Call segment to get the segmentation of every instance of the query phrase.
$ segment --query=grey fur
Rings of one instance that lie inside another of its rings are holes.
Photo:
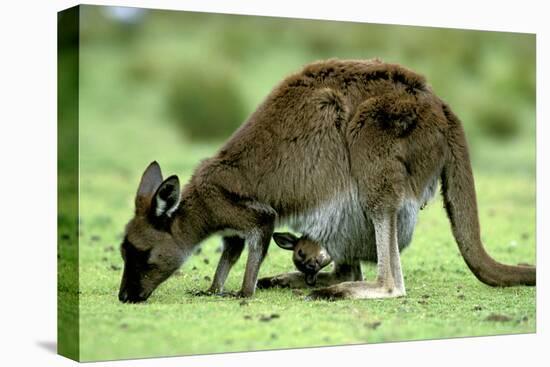
[[[375,233],[373,223],[366,209],[358,202],[356,190],[349,190],[348,192],[341,194],[311,211],[290,216],[285,222],[294,230],[301,233],[324,246],[334,261],[352,263],[358,260],[362,261],[377,262]],[[401,251],[408,246],[411,242],[419,210],[425,203],[433,197],[437,189],[437,178],[434,178],[424,191],[420,202],[413,199],[405,199],[397,215],[397,233],[399,249]]]

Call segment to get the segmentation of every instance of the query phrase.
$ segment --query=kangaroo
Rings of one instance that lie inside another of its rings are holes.
[[[317,273],[332,262],[332,260],[325,249],[318,243],[307,238],[307,236],[297,237],[290,233],[274,233],[273,238],[278,246],[283,249],[293,251],[293,255],[292,260],[298,270],[304,274],[304,279],[307,285],[312,286],[316,284]],[[258,282],[258,287],[262,288],[260,280]]]
[[[283,249],[293,251],[293,262],[300,273],[290,273],[272,277],[266,277],[258,280],[258,288],[268,288],[276,286],[297,288],[301,287],[303,281],[309,286],[315,286],[319,271],[332,262],[332,260],[322,245],[317,242],[310,239],[306,236],[297,237],[290,233],[274,233],[273,238],[278,246]],[[400,251],[409,245],[412,238],[412,232],[409,227],[405,228],[398,226],[398,246]],[[368,242],[369,247],[364,256],[358,255],[358,260],[377,263],[376,248],[374,242]],[[351,268],[351,280],[363,280],[361,268],[359,261],[353,261]],[[342,278],[330,273],[322,284],[326,285],[327,280]],[[398,223],[408,223],[405,219],[401,219],[398,214]],[[400,212],[405,216],[408,212]],[[405,232],[409,229],[409,233]]]
[[[536,285],[536,267],[505,265],[494,260],[485,250],[481,242],[475,188],[466,140],[461,122],[446,103],[434,94],[424,77],[399,65],[385,63],[379,60],[332,60],[310,63],[300,71],[287,77],[276,87],[215,155],[200,164],[187,184],[181,189],[178,177],[173,175],[163,180],[159,164],[153,162],[145,170],[137,190],[134,216],[127,224],[121,250],[125,264],[118,298],[123,302],[144,302],[158,286],[174,272],[203,240],[214,233],[223,233],[223,250],[209,292],[221,292],[229,271],[238,259],[246,243],[249,249],[240,296],[251,297],[255,292],[259,269],[265,257],[275,226],[285,225],[324,245],[336,265],[329,286],[314,290],[310,297],[328,299],[350,298],[361,299],[405,296],[406,292],[402,273],[398,243],[399,227],[407,228],[412,233],[419,209],[435,192],[440,181],[447,216],[461,254],[473,274],[481,281],[492,286]],[[374,281],[352,280],[355,259],[370,247],[373,243],[377,257],[377,276]]]
[[[276,232],[273,236],[277,245],[282,248],[294,250],[293,261],[299,272],[286,273],[275,276],[258,279],[258,287],[264,289],[274,287],[300,288],[317,285],[325,286],[346,281],[358,281],[363,280],[360,261],[375,263],[378,261],[377,256],[374,229],[371,221],[365,225],[365,230],[362,234],[363,238],[360,245],[348,247],[345,263],[336,263],[332,273],[319,273],[320,269],[316,270],[304,268],[305,264],[312,258],[319,259],[323,258],[325,251],[323,245],[304,236],[297,238],[289,233],[280,234]],[[435,180],[427,189],[419,205],[410,201],[405,203],[397,214],[397,242],[399,252],[409,246],[411,242],[416,221],[416,215],[419,209],[422,210],[428,204],[428,200],[434,195],[437,188]],[[298,252],[301,248],[306,255],[303,259]]]

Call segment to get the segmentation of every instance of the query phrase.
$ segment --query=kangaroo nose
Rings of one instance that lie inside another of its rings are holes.
[[[121,290],[118,297],[120,302],[127,302],[128,298],[128,294],[126,290]]]
[[[307,266],[305,266],[307,270],[311,271],[315,271],[316,269],[316,264],[312,262],[309,263],[305,265]]]

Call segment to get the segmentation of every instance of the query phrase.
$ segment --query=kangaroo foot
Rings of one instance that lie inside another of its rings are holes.
[[[364,299],[387,298],[400,297],[406,294],[404,288],[403,290],[393,287],[388,287],[377,283],[361,281],[356,281],[352,282],[346,282],[315,290],[311,292],[308,298],[314,300]]]

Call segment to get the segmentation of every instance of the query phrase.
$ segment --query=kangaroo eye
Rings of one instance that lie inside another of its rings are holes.
[[[303,251],[300,249],[299,248],[298,253],[299,258],[302,258],[303,259],[305,255]]]

